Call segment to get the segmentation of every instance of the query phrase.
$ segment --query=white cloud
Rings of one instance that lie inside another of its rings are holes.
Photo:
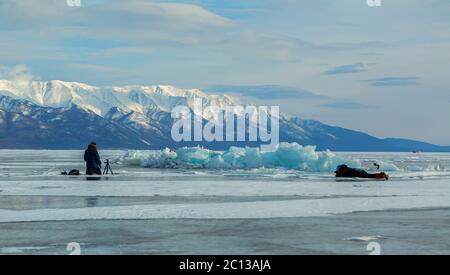
[[[25,65],[17,65],[11,68],[3,65],[0,65],[0,79],[7,80],[22,82],[35,80],[38,78],[32,74],[31,73],[29,68]]]
[[[233,25],[233,21],[224,17],[220,16],[195,5],[178,3],[165,3],[151,2],[139,0],[134,0],[128,1],[126,5],[117,5],[116,7],[121,12],[128,12],[132,14],[140,15],[141,14],[158,18],[162,18],[172,20],[176,23],[190,25],[190,27],[197,26],[207,26],[228,27]]]
[[[89,24],[80,24],[82,25],[110,27],[115,26],[121,26],[125,28],[132,26],[138,27],[140,29],[149,27],[153,24],[163,25],[168,24],[173,28],[185,29],[186,28],[200,28],[205,26],[222,27],[228,27],[233,25],[233,21],[222,16],[213,13],[199,6],[181,3],[165,3],[154,0],[130,0],[126,1],[118,0],[109,0],[90,5],[84,5],[75,8],[67,5],[65,0],[41,0],[38,2],[34,0],[2,0],[0,3],[0,20],[15,28],[40,28],[44,25],[52,26],[62,24],[69,26],[80,23],[86,23],[88,19]]]

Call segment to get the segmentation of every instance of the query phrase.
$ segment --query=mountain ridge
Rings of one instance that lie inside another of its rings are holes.
[[[217,106],[223,109],[227,106],[239,105],[239,99],[232,96],[207,94],[197,89],[181,89],[167,85],[145,86],[134,85],[124,86],[98,87],[78,82],[50,81],[18,81],[0,80],[0,148],[17,149],[75,149],[93,140],[103,145],[103,148],[158,149],[166,147],[173,148],[198,145],[213,149],[226,149],[230,146],[259,146],[260,142],[220,142],[216,143],[200,142],[191,142],[175,143],[169,137],[173,120],[170,112],[175,106],[184,105],[194,110],[193,99],[202,99],[204,106]],[[296,116],[280,114],[280,142],[297,142],[304,145],[316,145],[318,150],[351,151],[415,151],[450,152],[450,146],[440,146],[414,140],[393,138],[381,139],[362,132],[324,124],[314,120],[304,120]]]

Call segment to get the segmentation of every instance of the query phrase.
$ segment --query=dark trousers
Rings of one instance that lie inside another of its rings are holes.
[[[100,169],[98,168],[88,167],[86,170],[86,175],[101,175],[102,173]]]

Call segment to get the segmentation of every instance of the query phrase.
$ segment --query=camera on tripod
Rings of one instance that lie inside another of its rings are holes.
[[[109,159],[106,159],[105,163],[105,167],[103,173],[103,175],[111,173],[113,176],[114,174],[114,173],[110,165]]]

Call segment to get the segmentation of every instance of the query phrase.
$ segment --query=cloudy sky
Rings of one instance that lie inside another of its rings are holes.
[[[45,80],[55,79],[84,82],[94,85],[165,84],[186,88],[201,88],[209,91],[226,92],[242,96],[247,101],[261,104],[280,105],[282,111],[331,124],[364,131],[380,137],[405,137],[450,145],[450,1],[446,0],[382,0],[382,7],[369,7],[365,0],[212,0],[169,1],[147,0],[81,0],[81,7],[69,7],[65,0],[0,0],[0,78],[11,78],[18,74]]]

